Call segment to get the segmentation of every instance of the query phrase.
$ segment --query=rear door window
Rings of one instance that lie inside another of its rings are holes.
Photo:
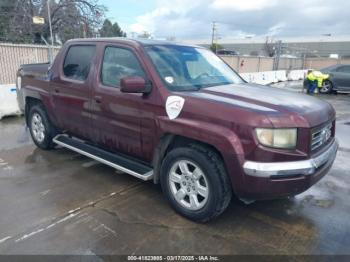
[[[77,46],[71,46],[68,51],[66,55],[63,68],[64,74],[67,78],[80,81],[85,81],[89,74],[91,63],[95,53],[96,47],[92,45],[81,45]]]
[[[125,77],[132,76],[139,76],[145,78],[145,74],[138,60],[133,52],[129,50],[124,48],[114,47],[106,47],[104,54],[101,72],[101,80],[104,85],[114,87],[120,87],[120,80]]]
[[[350,73],[350,66],[342,66],[338,68],[337,71],[337,72],[346,73]]]
[[[343,71],[345,73],[346,73],[350,74],[350,66],[344,66]]]

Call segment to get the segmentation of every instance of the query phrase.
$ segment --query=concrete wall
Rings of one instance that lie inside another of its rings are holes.
[[[267,71],[271,71],[273,67],[274,60],[273,58],[265,57],[260,57],[238,56],[228,56],[222,55],[224,56],[220,56],[225,62],[238,72],[241,73],[256,72]]]
[[[345,64],[350,65],[350,59],[344,59],[340,61],[340,64]]]
[[[327,59],[321,58],[314,58],[310,59],[307,59],[305,62],[306,69],[307,68],[319,69],[331,66],[337,64],[349,64],[350,66],[350,59],[337,59],[325,58]]]
[[[21,114],[21,113],[17,100],[16,86],[13,84],[9,85],[0,85],[0,121],[4,116],[17,115]]]
[[[274,58],[266,57],[260,57],[238,56],[221,56],[221,58],[235,70],[240,73],[248,73],[257,72],[274,71]],[[350,59],[345,59],[319,58],[306,58],[305,60],[301,58],[280,58],[278,70],[299,70],[312,68],[317,70],[334,65],[339,64],[350,64]]]
[[[16,77],[16,73],[18,69],[21,64],[40,63],[49,62],[49,51],[47,46],[27,45],[8,44],[0,43],[0,84],[10,84],[15,83]],[[53,57],[59,52],[59,48],[55,47],[57,48],[53,48]]]
[[[337,59],[326,59],[318,58],[315,58],[311,59],[307,59],[305,62],[305,66],[308,68],[319,69],[327,67],[340,63],[341,62]]]
[[[303,59],[297,58],[280,58],[278,69],[281,70],[290,70],[301,69],[305,68]]]

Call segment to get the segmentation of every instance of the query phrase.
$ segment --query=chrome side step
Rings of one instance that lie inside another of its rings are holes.
[[[57,135],[53,140],[53,142],[61,146],[93,159],[121,171],[145,181],[149,180],[153,178],[153,169],[150,167],[144,164],[119,154],[112,153],[96,147],[85,143],[80,140],[75,139],[69,137],[65,135]]]

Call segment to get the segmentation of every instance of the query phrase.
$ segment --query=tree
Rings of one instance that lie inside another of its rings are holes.
[[[138,38],[151,39],[152,35],[148,32],[147,31],[143,31],[142,33],[138,35]]]
[[[224,48],[219,44],[217,43],[212,43],[214,44],[211,44],[210,48],[209,46],[210,50],[211,50],[215,53],[218,52],[216,51]]]
[[[113,26],[110,20],[109,19],[105,19],[102,27],[99,32],[101,37],[109,37],[113,36]]]
[[[259,56],[259,52],[255,50],[253,51],[251,51],[249,55],[252,56]]]
[[[276,53],[276,46],[274,42],[273,43],[273,39],[269,40],[269,39],[267,36],[264,46],[264,50],[269,57],[274,57]]]
[[[11,0],[1,0],[0,5],[0,41],[6,41],[7,39],[8,32],[9,26],[9,14],[13,13],[14,6],[14,2]]]
[[[122,31],[118,24],[119,23],[114,23],[113,26],[113,31],[115,35],[121,37],[125,37],[127,36],[125,32]]]
[[[99,32],[101,37],[126,37],[126,33],[122,31],[118,24],[119,23],[116,23],[112,24],[112,23],[109,19],[105,19],[102,27]]]
[[[40,4],[34,6],[31,0],[12,0],[14,3],[14,9],[5,16],[9,20],[8,27],[7,40],[13,42],[31,43],[36,42],[41,42],[41,36],[49,40],[50,34],[48,21],[47,6],[48,1],[50,1],[50,7],[54,42],[64,42],[72,38],[83,37],[92,37],[101,23],[106,9],[104,6],[98,4],[98,0],[42,0]],[[42,16],[45,20],[45,25],[37,25],[33,24],[32,19],[33,16]]]
[[[172,42],[176,41],[176,37],[174,36],[168,36],[170,37],[166,37],[167,42],[168,41],[172,41]]]

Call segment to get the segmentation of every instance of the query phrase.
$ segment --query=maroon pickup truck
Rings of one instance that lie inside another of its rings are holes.
[[[336,156],[338,144],[334,137],[335,131],[335,112],[331,105],[314,97],[263,86],[247,83],[217,56],[205,48],[161,41],[117,39],[82,39],[69,41],[62,48],[52,64],[22,65],[18,72],[18,98],[35,145],[43,149],[51,149],[59,145],[87,156],[140,179],[160,183],[165,196],[176,211],[190,219],[203,222],[218,216],[228,207],[232,193],[244,201],[289,197],[303,192],[323,177],[331,167]]]

